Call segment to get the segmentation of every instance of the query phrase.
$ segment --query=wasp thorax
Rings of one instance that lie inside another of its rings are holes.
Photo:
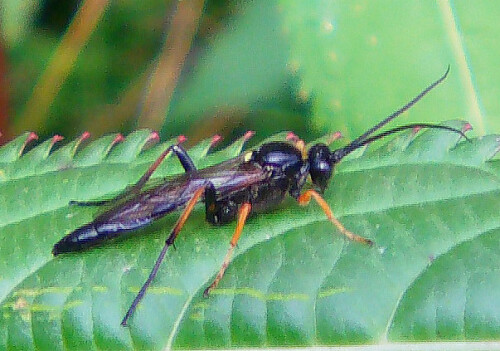
[[[251,161],[256,162],[261,165],[265,169],[271,169],[291,176],[292,175],[299,171],[303,164],[302,156],[299,150],[290,144],[281,142],[273,142],[271,143],[265,144],[255,151],[252,155]]]

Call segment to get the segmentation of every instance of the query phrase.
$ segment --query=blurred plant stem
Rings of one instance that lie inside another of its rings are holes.
[[[2,41],[0,41],[0,136],[3,135],[2,140],[8,140],[12,136],[10,132],[8,120],[9,120],[9,86],[7,78],[7,62],[5,52],[5,48]],[[0,145],[4,143],[0,140]]]
[[[28,101],[21,116],[14,121],[14,133],[19,133],[23,130],[28,128],[31,130],[39,131],[45,128],[49,110],[54,100],[73,67],[76,60],[79,54],[95,29],[109,3],[109,0],[85,0],[81,5],[68,28],[47,67],[38,80]]]
[[[186,57],[190,50],[192,41],[197,31],[199,20],[202,14],[204,6],[204,0],[194,0],[190,1],[178,1],[176,12],[166,31],[167,35],[163,46],[152,73],[145,91],[144,99],[138,120],[138,127],[143,128],[145,127],[159,130],[163,124],[168,107],[174,90],[181,72]]]

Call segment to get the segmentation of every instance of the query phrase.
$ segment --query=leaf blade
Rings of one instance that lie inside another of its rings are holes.
[[[178,250],[169,252],[157,278],[131,321],[130,329],[118,327],[121,317],[143,282],[175,218],[170,216],[122,240],[112,242],[95,249],[54,259],[50,255],[51,245],[66,232],[91,219],[95,209],[67,208],[65,199],[59,205],[0,227],[3,291],[0,329],[7,338],[9,346],[50,347],[85,344],[95,348],[161,348],[168,344],[184,348],[284,345],[327,345],[335,343],[372,343],[385,335],[391,341],[411,340],[411,334],[403,319],[406,304],[405,293],[410,294],[416,283],[434,262],[440,263],[453,248],[481,237],[484,232],[498,230],[500,219],[493,209],[500,203],[500,183],[498,169],[477,161],[487,159],[498,146],[498,137],[485,138],[466,147],[446,148],[444,153],[429,153],[425,145],[443,148],[443,133],[424,132],[420,141],[416,137],[403,152],[386,155],[391,162],[377,164],[381,156],[376,150],[342,163],[325,197],[337,215],[350,230],[376,240],[377,248],[371,249],[343,240],[315,206],[301,208],[289,200],[278,209],[250,220],[226,275],[210,299],[202,299],[202,292],[218,270],[234,226],[212,227],[203,222],[202,208],[197,208],[177,241]],[[68,185],[56,179],[62,174],[91,197],[98,190],[92,190],[81,181],[83,173],[88,172],[96,183],[105,182],[111,171],[110,164],[104,161],[97,165],[46,173],[25,179],[38,184],[55,183],[52,193],[65,192],[66,199],[76,195],[76,190],[68,192]],[[498,333],[485,322],[481,335],[490,336]],[[218,157],[227,158],[225,150],[210,156],[210,162],[219,162]],[[117,175],[123,181],[132,177],[126,171]],[[476,155],[476,161],[470,162],[463,154]],[[448,339],[458,336],[451,327]],[[239,146],[229,146],[230,150],[237,151]],[[18,335],[13,331],[32,331]],[[52,200],[46,196],[44,204]]]

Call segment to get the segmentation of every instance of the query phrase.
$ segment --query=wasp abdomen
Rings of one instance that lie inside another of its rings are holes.
[[[79,228],[64,237],[58,242],[54,246],[52,252],[55,255],[68,252],[77,251],[81,250],[85,247],[89,246],[88,243],[95,241],[99,234],[96,229],[94,225],[90,223]]]
[[[78,251],[98,244],[103,241],[121,234],[122,232],[137,229],[151,222],[151,218],[145,218],[141,219],[136,219],[126,222],[108,222],[100,223],[92,222],[77,229],[64,237],[54,245],[52,252],[55,255],[68,252]]]

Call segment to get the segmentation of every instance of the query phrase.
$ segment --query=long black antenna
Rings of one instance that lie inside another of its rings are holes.
[[[370,137],[358,143],[357,148],[361,147],[370,143],[376,140],[381,139],[387,136],[404,130],[411,129],[420,129],[424,128],[433,129],[440,129],[450,131],[458,134],[468,141],[471,140],[466,136],[464,132],[455,128],[442,125],[422,123],[417,123],[415,124],[410,124],[397,127],[383,132]]]
[[[415,97],[405,105],[390,115],[385,119],[370,129],[352,142],[350,144],[357,144],[361,142],[374,132],[382,127],[409,109],[421,99],[429,92],[443,81],[447,76],[450,70],[450,65],[448,65],[447,69],[443,75],[438,79],[427,87],[422,91]]]
[[[339,162],[346,155],[372,141],[382,138],[387,135],[395,133],[405,129],[420,127],[421,128],[436,128],[449,130],[460,134],[464,136],[463,132],[453,128],[444,126],[429,124],[415,124],[399,127],[371,137],[369,136],[397,117],[409,109],[420,100],[428,93],[443,81],[445,80],[450,70],[450,66],[448,65],[447,69],[441,77],[428,86],[410,101],[373,127],[354,140],[349,144],[343,148],[335,151],[333,157],[335,163]]]

